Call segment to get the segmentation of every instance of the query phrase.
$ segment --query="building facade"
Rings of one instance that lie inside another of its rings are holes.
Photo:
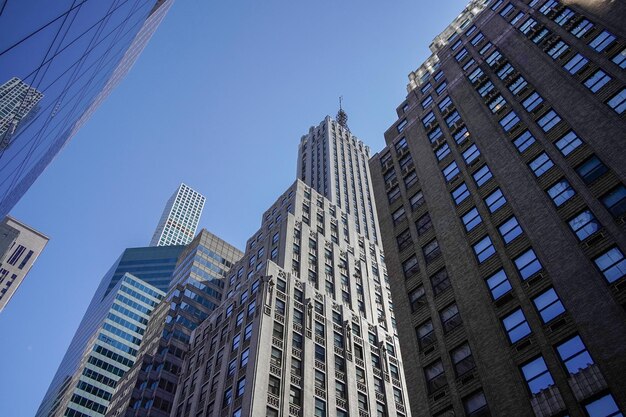
[[[55,406],[56,410],[52,415],[74,417],[88,417],[104,416],[117,382],[132,365],[135,359],[151,313],[165,293],[128,273],[125,273],[103,302],[109,306],[104,319],[89,340],[83,352],[76,370],[67,382],[67,388]]]
[[[7,215],[0,224],[0,312],[3,310],[20,285],[47,244],[49,238],[40,232]]]
[[[98,106],[119,83],[134,63],[172,4],[172,0],[149,0],[137,6],[129,2],[112,7],[104,2],[95,2],[85,7],[66,1],[59,2],[53,8],[42,5],[36,6],[22,2],[2,2],[0,9],[0,82],[4,89],[3,96],[20,97],[13,111],[0,113],[1,126],[7,121],[6,127],[0,127],[1,138],[0,153],[0,217],[6,215],[61,149],[86,121]],[[29,93],[22,94],[27,85]],[[1,109],[8,109],[3,103]]]
[[[385,134],[387,146],[370,160],[381,229],[391,283],[413,416],[455,416],[620,416],[626,409],[626,280],[624,217],[626,210],[625,116],[626,6],[623,2],[560,2],[552,0],[474,1],[432,45],[433,55],[409,77],[408,97],[397,109],[398,119]]]
[[[191,242],[195,235],[200,218],[206,199],[204,196],[182,183],[177,190],[169,199],[163,212],[149,246],[185,245]]]
[[[383,256],[380,246],[365,236],[366,229],[372,238],[377,228],[375,217],[369,223],[367,203],[361,204],[358,175],[363,184],[369,184],[368,149],[342,125],[327,117],[320,125],[311,129],[300,143],[300,160],[315,161],[313,170],[299,166],[298,170],[314,187],[298,179],[264,214],[260,229],[248,240],[244,257],[231,270],[225,288],[226,296],[219,307],[194,331],[190,340],[191,348],[181,367],[179,381],[170,416],[334,416],[361,415],[410,416],[410,411]],[[334,147],[344,161],[340,173],[347,169],[346,180],[357,185],[347,189],[349,199],[345,210],[326,196],[338,194],[327,176],[324,190],[324,176],[317,167],[334,173]],[[135,416],[142,415],[143,403],[138,403]],[[368,186],[363,186],[363,196],[371,192]],[[316,156],[309,160],[313,148]],[[354,197],[358,203],[350,206]]]
[[[138,325],[141,330],[127,333],[140,342],[145,326],[144,320],[154,308],[152,301],[161,297],[160,293],[165,293],[169,287],[176,264],[185,246],[169,246],[163,247],[130,248],[125,250],[102,279],[43,399],[36,416],[47,417],[62,415],[68,410],[67,402],[76,386],[76,382],[87,368],[93,369],[113,381],[117,381],[135,360],[138,343],[133,343],[132,352],[127,351],[111,346],[104,347],[111,352],[108,356],[119,355],[110,361],[100,355],[104,363],[84,363],[95,347],[91,347],[95,341],[100,347],[103,342],[97,339],[105,323],[119,328],[117,321],[108,318],[111,313],[125,321],[139,313],[139,317],[132,319],[131,326]],[[150,296],[150,303],[136,301],[134,294],[122,293],[133,285],[120,283],[128,276],[134,282],[141,283],[157,293],[160,297]],[[106,389],[96,398],[86,394],[85,398],[95,401],[93,412],[102,414],[100,406],[108,403],[110,389]],[[117,364],[115,369],[109,370],[109,364],[121,361],[124,365]]]

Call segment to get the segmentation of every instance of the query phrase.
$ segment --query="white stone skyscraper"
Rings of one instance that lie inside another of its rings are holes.
[[[186,245],[193,240],[206,199],[204,196],[182,183],[177,190],[168,201],[162,215],[149,246]]]

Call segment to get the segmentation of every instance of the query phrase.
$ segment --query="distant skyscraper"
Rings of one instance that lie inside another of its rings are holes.
[[[0,2],[0,83],[4,83],[2,88],[12,96],[8,105],[0,97],[0,218],[4,217],[17,202],[56,155],[93,113],[98,106],[119,83],[130,69],[171,6],[173,0],[148,0],[139,5],[129,2],[119,4],[112,8],[109,2],[91,2],[88,7],[68,3],[55,8],[32,7],[24,2]]]
[[[415,416],[622,416],[626,410],[626,187],[626,1],[495,0],[473,1],[432,44],[433,55],[409,75],[408,97],[397,107],[398,120],[384,133],[387,146],[370,160],[373,182],[412,407]]]
[[[107,417],[224,416],[246,417],[311,416],[343,417],[348,415],[403,417],[410,414],[384,261],[380,247],[375,242],[376,218],[371,216],[366,197],[372,195],[369,187],[368,148],[340,124],[327,117],[320,125],[311,129],[301,142],[300,157],[304,162],[298,171],[314,188],[298,180],[264,213],[260,229],[248,240],[244,257],[231,268],[226,284],[224,301],[194,331],[180,349],[186,351],[191,348],[184,361],[166,361],[164,365],[135,366],[128,374],[139,373],[143,381],[130,387],[120,382],[113,399],[124,398],[107,412]],[[153,344],[168,354],[173,351],[165,341],[176,338],[166,331],[161,341]],[[188,315],[179,314],[168,321],[184,323]],[[173,305],[186,302],[177,295],[170,299]],[[344,189],[350,199],[343,199]]]
[[[19,78],[14,77],[0,86],[0,151],[9,146],[11,137],[15,132],[20,124],[43,97],[43,94],[20,80]]]
[[[40,253],[42,252],[48,241],[48,237],[28,226],[9,216],[7,216],[0,224],[0,313],[14,294],[33,265]]]
[[[144,332],[147,317],[163,294],[169,287],[174,269],[184,246],[127,248],[103,278],[79,326],[36,415],[38,417],[66,416],[82,416],[71,409],[79,410],[86,415],[101,415],[106,408],[114,384],[134,362],[138,346]],[[88,406],[80,405],[82,399],[72,400],[74,394],[83,398],[92,399]],[[86,381],[90,385],[83,389],[78,385],[80,381]],[[128,324],[125,330],[119,326],[123,323]],[[103,381],[97,383],[91,380],[99,378]],[[143,284],[147,289],[135,288]],[[96,392],[93,387],[102,390]],[[76,403],[69,407],[69,402]]]
[[[185,245],[193,240],[200,218],[206,198],[202,195],[184,184],[181,184],[177,190],[168,201],[160,219],[149,246]]]
[[[191,332],[221,303],[227,274],[235,262],[239,261],[242,255],[240,251],[218,237],[203,229],[182,253],[166,297],[153,313],[135,364],[117,385],[107,415],[121,415],[130,416],[139,413],[142,417],[151,416],[166,416],[173,402],[174,393],[177,386],[183,358],[189,348]],[[141,410],[132,409],[137,404],[142,404]]]

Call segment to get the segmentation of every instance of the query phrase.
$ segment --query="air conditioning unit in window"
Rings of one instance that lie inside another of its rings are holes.
[[[437,124],[438,123],[434,120],[433,120],[425,126],[427,132],[429,132],[433,130]]]
[[[445,108],[442,112],[442,116],[445,118],[446,117],[453,111],[454,107],[455,106],[450,105],[449,106]]]
[[[402,170],[402,175],[404,176],[410,172],[412,170],[413,166],[412,165],[410,166],[405,166]]]
[[[463,121],[459,119],[452,125],[450,129],[452,132],[456,131],[462,127],[464,123]]]
[[[398,157],[402,157],[403,156],[407,153],[408,153],[408,146],[405,146],[397,150],[397,153]]]
[[[393,167],[393,162],[391,159],[387,161],[383,164],[383,171],[385,171],[392,167]]]

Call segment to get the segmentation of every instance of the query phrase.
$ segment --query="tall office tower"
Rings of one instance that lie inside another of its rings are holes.
[[[381,229],[394,300],[413,415],[526,416],[620,416],[626,409],[626,259],[626,235],[624,231],[626,163],[625,120],[625,2],[571,2],[502,0],[472,3],[433,43],[433,55],[411,75],[407,98],[397,109],[398,119],[384,135],[388,146],[370,160]]]
[[[43,94],[22,81],[18,77],[14,77],[9,80],[0,86],[0,151],[9,145],[11,136],[15,133],[20,123],[24,121],[37,104],[43,98]]]
[[[112,7],[108,2],[90,2],[88,6],[66,2],[53,7],[22,2],[0,2],[0,84],[8,85],[12,95],[27,85],[33,94],[21,97],[17,113],[23,113],[37,99],[37,108],[21,119],[2,113],[0,120],[8,116],[13,119],[11,131],[16,127],[10,138],[5,136],[4,146],[0,146],[0,218],[5,216],[62,148],[86,121],[100,104],[126,75],[171,6],[173,0],[149,0],[137,5],[132,2],[125,2]]]
[[[127,248],[104,276],[80,324],[40,406],[36,416],[47,417],[62,415],[67,411],[67,400],[77,389],[76,379],[83,381],[91,378],[91,372],[106,377],[102,385],[88,383],[104,391],[86,391],[76,394],[96,402],[88,413],[101,413],[99,406],[108,402],[112,382],[116,382],[132,364],[136,355],[136,346],[118,347],[114,341],[97,339],[101,333],[117,341],[125,337],[141,340],[145,325],[145,320],[154,307],[153,301],[160,298],[169,286],[173,272],[184,246],[169,246],[165,247]],[[144,290],[133,289],[134,283],[142,285],[159,295],[142,300]],[[119,333],[119,324],[129,324],[126,333]],[[90,362],[89,357],[97,357],[103,361]],[[102,330],[107,324],[117,330]],[[102,353],[97,349],[107,349]],[[81,416],[72,411],[72,415]]]
[[[172,283],[164,301],[156,308],[151,318],[135,364],[118,384],[106,415],[143,416],[168,416],[178,381],[178,375],[181,368],[183,355],[188,351],[191,332],[219,305],[223,295],[226,275],[234,263],[240,260],[243,254],[237,249],[216,236],[203,229],[181,255],[172,279]]]
[[[180,370],[179,381],[171,410],[162,415],[183,416],[332,416],[362,415],[410,416],[410,412],[393,318],[383,257],[380,248],[364,235],[365,225],[361,223],[361,233],[357,231],[356,216],[344,210],[298,179],[263,215],[261,227],[247,242],[245,256],[231,269],[225,290],[226,298],[191,335],[191,348]],[[335,134],[350,142],[353,154],[360,152],[359,159],[366,161],[368,149],[350,135],[346,128],[327,117],[313,132],[325,132],[308,138],[307,147]],[[151,402],[146,398],[131,405],[131,414],[113,413],[107,415],[144,415],[141,409]],[[334,172],[333,159],[324,163]],[[159,391],[166,385],[150,388]]]
[[[47,236],[7,215],[0,224],[0,313],[14,294],[32,267],[37,258],[44,248],[49,240]]]
[[[191,242],[194,238],[206,198],[202,195],[184,184],[181,184],[177,190],[169,199],[163,212],[149,246],[185,245]]]

